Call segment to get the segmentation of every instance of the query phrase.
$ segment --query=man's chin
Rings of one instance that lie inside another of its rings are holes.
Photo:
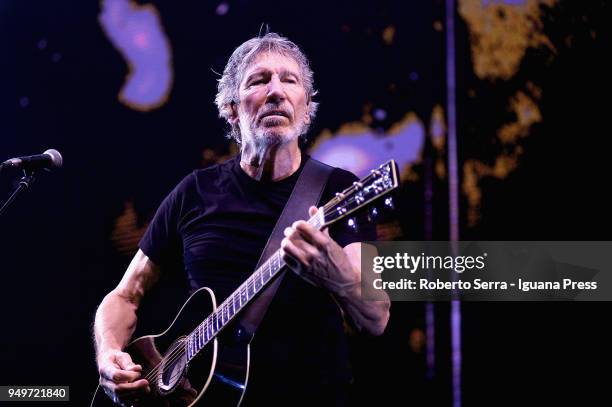
[[[284,144],[292,141],[297,138],[285,129],[268,128],[264,130],[258,138],[262,141],[265,141],[267,144],[272,145]]]

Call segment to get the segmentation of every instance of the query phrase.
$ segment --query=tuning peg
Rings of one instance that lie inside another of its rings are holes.
[[[371,207],[368,212],[368,217],[367,217],[369,222],[374,222],[378,216],[378,211],[376,207]]]
[[[353,232],[357,232],[358,231],[358,227],[357,223],[356,218],[352,217],[353,218],[349,218],[347,222],[348,227],[352,229]]]
[[[395,209],[393,199],[392,197],[389,197],[385,199],[385,206],[389,208],[390,209]]]

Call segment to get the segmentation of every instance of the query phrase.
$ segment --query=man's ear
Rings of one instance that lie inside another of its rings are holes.
[[[232,101],[229,106],[230,112],[230,116],[228,117],[228,121],[231,126],[233,126],[237,125],[239,120],[238,111],[238,105],[233,101]]]
[[[305,112],[304,123],[306,124],[310,124],[310,100],[311,102],[310,97],[309,97],[306,102],[306,107]]]

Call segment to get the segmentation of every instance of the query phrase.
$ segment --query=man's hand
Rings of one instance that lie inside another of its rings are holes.
[[[142,371],[142,366],[134,364],[129,354],[116,350],[102,353],[98,356],[98,368],[100,376],[100,384],[107,395],[112,399],[114,403],[121,405],[128,405],[144,395],[150,392],[149,382],[144,379],[140,379]]]
[[[357,289],[360,284],[360,276],[358,270],[354,270],[352,265],[343,249],[330,237],[327,230],[321,231],[316,229],[305,221],[295,221],[292,226],[285,229],[284,233],[285,237],[280,244],[284,254],[283,259],[293,271],[312,284],[323,287],[336,294],[342,296],[348,291]],[[311,206],[308,214],[313,217],[317,212],[317,207]]]

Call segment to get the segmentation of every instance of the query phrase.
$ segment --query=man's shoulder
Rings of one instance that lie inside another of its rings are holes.
[[[331,166],[332,169],[327,180],[324,191],[321,198],[323,203],[334,197],[336,193],[341,192],[352,185],[352,184],[359,179],[356,175],[349,171],[339,167]]]
[[[221,162],[217,163],[206,167],[194,170],[190,175],[192,175],[197,178],[215,177],[220,174],[225,173],[231,171],[238,157],[233,157]]]
[[[199,188],[199,186],[209,184],[212,182],[216,182],[223,174],[228,174],[232,171],[233,162],[236,158],[235,157],[223,162],[208,166],[208,167],[197,169],[186,175],[178,184],[175,189],[175,192],[184,192],[194,188]]]
[[[324,166],[329,167],[331,170],[330,176],[330,180],[338,181],[340,183],[351,183],[358,179],[356,175],[349,171],[339,167],[337,167],[327,164],[312,157],[308,156],[308,160],[312,161]]]
[[[347,186],[360,179],[353,173],[340,167],[333,167],[332,166],[333,170],[330,175],[330,181],[337,185]]]

